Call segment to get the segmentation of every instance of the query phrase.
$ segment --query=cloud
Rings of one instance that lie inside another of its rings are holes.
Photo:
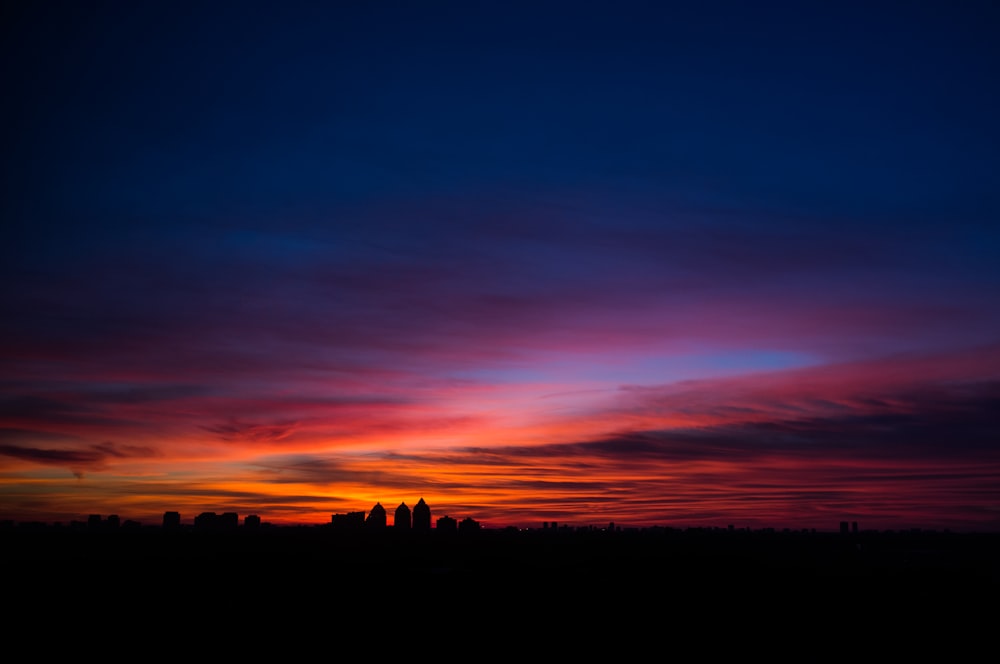
[[[220,439],[227,442],[255,444],[270,444],[279,442],[292,436],[299,428],[299,423],[295,421],[282,421],[269,423],[249,422],[240,421],[234,418],[225,423],[200,427],[205,431],[214,434]]]
[[[148,446],[122,445],[108,441],[74,449],[62,449],[42,448],[8,444],[0,445],[0,455],[18,459],[32,463],[69,468],[77,477],[82,479],[85,471],[95,471],[107,468],[109,459],[148,459],[161,456],[159,450]]]
[[[0,418],[9,423],[32,421],[54,424],[79,424],[114,423],[114,419],[105,415],[102,411],[76,399],[59,396],[14,395],[0,400]]]
[[[759,408],[720,412],[712,403],[691,414],[703,417],[702,424],[629,430],[594,438],[552,444],[475,446],[343,454],[331,452],[256,460],[262,482],[336,487],[342,495],[406,496],[419,493],[447,512],[488,514],[495,522],[551,519],[565,521],[604,519],[645,523],[712,523],[719,519],[764,525],[815,526],[849,517],[886,525],[906,521],[928,527],[950,523],[973,528],[997,522],[986,507],[1000,498],[995,481],[1000,472],[1000,381],[948,382],[930,372],[926,384],[912,383],[907,372],[857,392],[876,396],[853,398],[854,392],[831,392],[828,399],[818,399],[807,389],[789,404],[766,402],[772,395],[792,395],[783,386],[761,380]],[[838,384],[831,369],[825,387]],[[682,391],[682,402],[691,405],[690,394]],[[717,387],[726,381],[708,381]]]

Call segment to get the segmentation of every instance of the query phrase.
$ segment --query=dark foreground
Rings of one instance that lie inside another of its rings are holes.
[[[732,646],[731,637],[780,640],[804,636],[852,640],[864,634],[888,636],[899,647],[949,635],[962,645],[996,632],[1000,594],[1000,535],[929,533],[861,534],[769,533],[703,531],[575,532],[482,531],[471,533],[340,533],[316,527],[226,533],[148,530],[128,532],[10,531],[0,534],[7,606],[22,612],[40,612],[45,620],[107,616],[110,625],[140,619],[165,629],[223,629],[222,624],[239,625],[245,636],[322,629],[327,638],[350,638],[350,631],[372,620],[387,634],[400,627],[451,633],[464,630],[480,638],[503,639],[528,634],[573,642],[610,638],[666,644],[709,629],[708,648]]]

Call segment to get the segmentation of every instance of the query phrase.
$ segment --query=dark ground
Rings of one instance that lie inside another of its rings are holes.
[[[411,629],[425,641],[471,639],[506,648],[530,635],[548,645],[582,651],[627,642],[670,649],[695,636],[706,651],[747,647],[791,647],[802,639],[858,648],[873,637],[895,651],[944,641],[959,649],[1000,631],[1000,534],[882,533],[837,534],[658,530],[630,532],[484,531],[468,533],[344,533],[317,526],[254,531],[212,532],[145,530],[110,532],[8,529],[0,534],[6,606],[13,618],[98,629],[192,630],[240,641],[277,635],[349,640],[375,630],[390,644]]]

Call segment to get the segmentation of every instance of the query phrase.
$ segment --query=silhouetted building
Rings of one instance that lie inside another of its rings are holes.
[[[163,528],[168,529],[172,529],[179,528],[181,519],[179,512],[175,511],[166,511],[163,516]]]
[[[844,521],[840,522],[840,533],[845,535],[848,534],[849,530],[848,529],[848,525],[849,525],[847,521]]]
[[[467,517],[461,521],[459,525],[459,530],[463,532],[479,531],[481,528],[480,523],[470,517]]]
[[[335,529],[356,530],[362,528],[365,523],[365,515],[363,511],[357,511],[344,514],[333,514],[331,518],[331,524]]]
[[[239,522],[238,514],[234,512],[227,512],[220,515],[217,520],[218,527],[222,529],[234,529],[238,528]]]
[[[457,521],[451,517],[446,515],[439,518],[436,523],[437,532],[453,532],[457,531]]]
[[[218,521],[218,515],[214,512],[203,512],[194,518],[194,525],[196,529],[205,530],[215,529]]]
[[[426,531],[431,529],[431,512],[429,507],[426,503],[423,498],[420,498],[417,504],[414,506],[412,516],[412,525],[414,530],[419,531]]]
[[[102,525],[102,517],[98,514],[90,514],[88,518],[87,524],[89,528],[94,530],[99,529]]]
[[[259,515],[247,515],[244,519],[244,527],[248,529],[254,529],[259,528],[261,523]]]
[[[111,529],[116,529],[120,527],[120,518],[117,514],[109,515],[105,521],[106,528]]]
[[[369,512],[369,514],[365,522],[366,526],[371,529],[384,529],[387,525],[387,516],[384,508],[378,501]]]
[[[394,515],[394,528],[400,530],[409,530],[411,527],[411,510],[403,501],[396,509]]]

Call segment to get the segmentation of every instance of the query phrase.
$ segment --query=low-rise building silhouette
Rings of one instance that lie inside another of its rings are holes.
[[[237,512],[228,512],[220,514],[213,512],[201,512],[194,520],[195,528],[199,530],[233,530],[239,528],[239,517]]]
[[[343,514],[333,514],[331,517],[331,525],[338,530],[358,530],[365,526],[365,514],[362,510]]]
[[[121,523],[118,515],[114,514],[109,515],[106,519],[99,514],[90,514],[86,523],[86,528],[93,530],[114,530],[119,528]]]
[[[479,531],[481,527],[480,523],[470,517],[467,517],[461,521],[459,525],[459,530],[463,532],[468,532]]]
[[[202,512],[194,518],[194,525],[197,530],[206,530],[215,529],[218,519],[218,515],[214,512]]]

